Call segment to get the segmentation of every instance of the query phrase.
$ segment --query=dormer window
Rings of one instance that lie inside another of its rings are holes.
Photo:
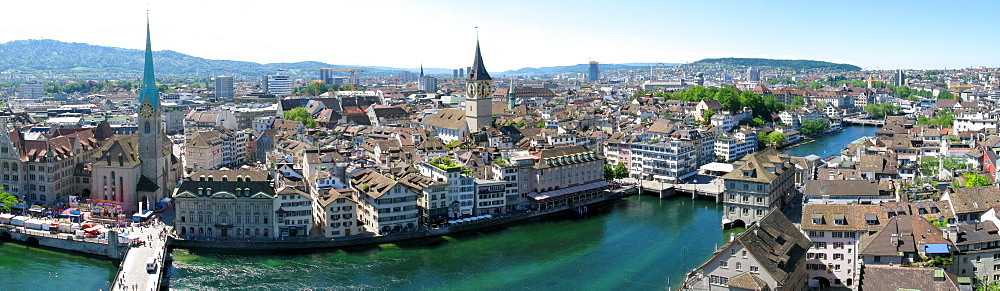
[[[206,178],[209,179],[206,181],[212,181],[214,180],[212,175],[210,175]]]
[[[813,224],[817,225],[821,225],[825,224],[825,222],[822,214],[814,213],[812,216],[812,220]]]
[[[846,216],[843,214],[838,214],[834,215],[835,224],[838,225],[847,225],[847,223]]]
[[[878,219],[876,214],[865,214],[865,219],[867,224],[870,225],[877,225],[879,224]]]
[[[228,180],[228,176],[224,175],[223,177],[222,175],[222,180],[223,182],[227,182]]]
[[[199,181],[205,181],[205,177],[206,179],[205,175],[201,175],[199,178]]]
[[[742,170],[743,177],[752,177],[752,171],[748,170],[744,170],[743,172]]]

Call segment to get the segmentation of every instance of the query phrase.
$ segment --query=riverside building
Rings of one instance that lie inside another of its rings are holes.
[[[254,169],[244,169],[240,170],[207,170],[196,172],[184,180],[174,196],[177,217],[174,221],[177,234],[183,237],[204,238],[225,238],[229,237],[258,239],[271,237],[274,233],[276,196],[273,188],[271,179],[264,170]]]

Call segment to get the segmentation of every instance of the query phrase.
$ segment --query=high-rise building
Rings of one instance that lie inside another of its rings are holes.
[[[465,69],[463,68],[459,68],[458,71],[458,77],[462,77],[465,76]]]
[[[215,94],[217,100],[232,100],[234,97],[234,78],[230,76],[219,76],[215,78]]]
[[[588,81],[594,82],[600,80],[600,78],[599,63],[595,61],[590,61],[589,63],[588,76]]]
[[[898,87],[899,86],[907,85],[906,84],[906,78],[905,74],[903,70],[899,70],[894,74],[893,79],[893,85]]]
[[[460,75],[458,70],[456,69],[454,70],[453,71],[453,78],[460,78],[458,77],[462,75]]]
[[[333,85],[333,69],[327,68],[323,68],[318,70],[319,74],[319,79],[327,85]]]
[[[760,73],[759,69],[753,67],[749,67],[746,74],[747,76],[747,81],[755,82],[759,82],[760,80]]]
[[[467,82],[467,97],[465,101],[466,119],[470,133],[474,133],[478,132],[484,127],[492,124],[492,100],[491,96],[493,92],[492,80],[484,66],[478,40],[477,41],[473,66],[469,68]]]
[[[284,69],[278,69],[276,75],[265,75],[262,79],[262,89],[264,93],[276,95],[290,95],[292,92],[292,79],[286,74]]]
[[[45,97],[46,94],[44,90],[44,85],[36,82],[24,84],[19,85],[18,93],[18,97],[28,99],[32,99]]]
[[[421,64],[420,73],[418,80],[418,90],[421,90],[425,92],[431,93],[437,91],[437,82],[436,78],[429,76],[425,75]]]

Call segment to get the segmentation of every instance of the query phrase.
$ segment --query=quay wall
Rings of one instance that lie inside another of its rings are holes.
[[[225,240],[219,241],[197,240],[190,240],[174,237],[170,237],[168,241],[170,247],[193,249],[235,249],[264,251],[287,250],[300,250],[344,247],[381,244],[434,237],[507,225],[529,219],[575,209],[582,206],[600,203],[636,194],[636,189],[622,189],[624,190],[610,192],[600,199],[564,205],[547,209],[486,220],[480,222],[463,224],[431,229],[427,229],[381,236],[362,236],[333,239],[294,239],[271,241],[254,240],[250,241]]]
[[[108,243],[89,241],[86,239],[75,239],[72,234],[62,233],[55,234],[30,231],[25,231],[21,228],[13,227],[0,227],[0,238],[21,242],[33,246],[42,246],[72,251],[107,257],[114,259],[122,259],[124,248],[120,248],[116,245],[109,245]]]

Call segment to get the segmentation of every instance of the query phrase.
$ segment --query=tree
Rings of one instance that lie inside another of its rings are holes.
[[[318,96],[326,92],[330,91],[334,91],[335,89],[321,81],[314,81],[309,84],[305,90],[306,93],[314,96]]]
[[[990,180],[985,176],[977,173],[971,172],[967,172],[962,174],[965,179],[964,187],[974,187],[987,186],[992,184]]]
[[[614,170],[614,177],[617,179],[625,178],[628,177],[628,170],[625,165],[624,163],[620,162],[615,165]]]
[[[715,115],[716,113],[715,111],[710,109],[707,109],[703,111],[702,116],[703,120],[706,124],[710,123],[711,117]]]
[[[829,129],[829,123],[825,119],[822,118],[818,119],[814,119],[802,121],[800,125],[800,130],[803,134],[810,135],[820,133],[825,131]]]
[[[795,96],[791,102],[790,105],[791,108],[796,108],[804,106],[805,102],[804,98],[801,96]]]
[[[891,103],[886,102],[881,104],[869,104],[864,107],[864,110],[869,114],[872,119],[882,119],[889,115],[894,115],[899,113],[900,108],[891,104]]]
[[[954,94],[950,92],[946,91],[941,91],[938,96],[938,99],[956,99]]]
[[[824,87],[824,84],[820,82],[816,81],[814,81],[810,83],[808,89],[811,90],[815,90],[820,89]]]
[[[283,112],[284,119],[302,122],[304,126],[310,128],[314,128],[317,126],[317,122],[315,120],[308,112],[304,107],[298,107],[291,110]]]
[[[18,199],[14,196],[5,191],[3,187],[0,187],[0,212],[9,212],[12,206],[17,205]]]
[[[783,145],[785,142],[786,138],[784,134],[780,132],[776,131],[772,131],[774,132],[769,133],[766,135],[765,144],[767,146],[773,147],[777,147]]]
[[[611,181],[615,179],[615,174],[614,170],[610,165],[606,164],[605,164],[603,168],[604,168],[604,176],[606,181]]]

